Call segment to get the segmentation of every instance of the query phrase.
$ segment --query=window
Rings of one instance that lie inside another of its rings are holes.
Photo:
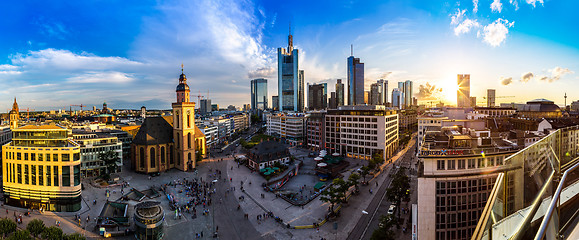
[[[21,160],[21,153],[19,152],[17,153],[16,154],[16,155],[17,158],[15,159],[20,160]]]
[[[156,160],[155,148],[151,148],[150,151],[150,168],[155,168]]]
[[[66,187],[70,186],[70,167],[68,166],[63,166],[62,169],[62,186]]]
[[[18,183],[21,184],[22,184],[22,166],[23,165],[19,164],[17,166],[17,170],[18,176],[17,174]]]
[[[59,175],[58,166],[53,166],[53,170],[54,170],[53,174],[54,180],[54,186],[59,186]]]
[[[459,159],[461,160],[458,160],[458,169],[465,169],[465,161],[467,160],[463,159]]]
[[[471,169],[476,168],[476,164],[475,159],[468,159],[468,168]]]
[[[169,162],[170,164],[174,164],[174,159],[173,148],[168,148],[170,149],[169,152],[170,150]]]
[[[30,155],[31,159],[31,161],[36,161],[36,154],[35,153],[31,153],[31,157]]]
[[[29,155],[28,153],[24,153],[24,160],[27,160],[25,161],[29,160],[29,157],[28,159]]]
[[[35,165],[31,165],[31,183],[32,185],[36,185],[37,176],[36,175],[36,167]]]
[[[44,183],[43,167],[44,166],[40,165],[38,167],[38,185],[42,186]]]
[[[61,155],[62,157],[62,161],[70,161],[70,154],[63,154]]]
[[[80,165],[76,165],[75,167],[74,165],[74,186],[78,186],[80,183]]]
[[[46,186],[51,186],[51,170],[50,166],[47,166],[46,169]]]
[[[50,160],[51,156],[50,154],[46,154],[46,159],[47,161],[51,161],[51,158]]]
[[[139,157],[140,161],[139,162],[140,168],[144,168],[145,166],[145,154],[144,149],[142,146],[139,151]]]
[[[38,161],[43,161],[43,156],[45,155],[41,153],[39,154],[38,155]]]
[[[496,165],[503,165],[503,156],[498,156],[496,160]]]
[[[191,149],[191,133],[188,133],[187,135],[188,145],[188,149]]]
[[[176,127],[179,128],[179,114],[177,111],[176,118]]]
[[[161,147],[160,152],[160,156],[161,164],[164,164],[165,162],[165,147]]]
[[[24,167],[24,184],[29,184],[29,168],[28,164],[25,164]]]
[[[478,158],[478,168],[482,168],[485,167],[484,158]]]
[[[58,154],[53,154],[53,161],[57,162],[58,160]]]
[[[445,160],[437,160],[437,170],[445,170]]]
[[[455,164],[456,160],[452,159],[454,160],[448,160],[448,170],[455,170]]]
[[[191,117],[189,113],[187,115],[187,127],[190,128],[191,128]]]

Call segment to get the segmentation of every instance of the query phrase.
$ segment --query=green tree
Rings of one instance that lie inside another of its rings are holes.
[[[343,183],[343,179],[339,178],[335,178],[333,182],[332,186],[327,187],[320,195],[320,200],[326,202],[330,203],[330,212],[334,213],[334,208],[335,204],[339,203],[342,201],[344,193],[338,188],[340,185],[340,179]]]
[[[106,180],[110,179],[110,175],[117,167],[117,163],[119,160],[118,153],[111,150],[109,150],[109,151],[101,153],[98,154],[98,158],[102,161],[103,161],[105,168],[105,173],[101,176]]]
[[[27,226],[26,229],[35,237],[36,237],[44,231],[45,227],[45,225],[43,221],[38,219],[33,219],[35,220],[30,221]]]
[[[33,238],[30,236],[30,232],[28,230],[24,229],[25,230],[18,230],[15,232],[8,238],[6,239],[13,240],[30,240]]]
[[[390,229],[396,224],[396,220],[393,216],[389,214],[390,215],[382,216],[380,217],[379,226],[372,234],[370,239],[373,240],[394,240],[395,238],[395,234],[393,230]]]
[[[350,186],[354,186],[356,190],[358,190],[358,186],[360,177],[360,175],[356,173],[352,173],[348,178],[348,185]]]
[[[252,114],[251,117],[251,122],[255,124],[256,123],[260,122],[260,119],[258,115],[256,114]]]
[[[7,235],[15,231],[17,227],[17,224],[13,221],[7,218],[3,218],[1,219],[0,220],[0,233],[2,234],[2,238],[3,240],[6,236]]]
[[[59,240],[63,239],[63,232],[61,228],[54,226],[50,226],[52,227],[45,228],[41,235],[43,239],[50,240]]]
[[[376,153],[375,153],[370,161],[372,163],[374,163],[374,168],[378,168],[384,163],[384,159],[382,154]]]
[[[86,237],[85,237],[78,233],[71,233],[73,234],[68,234],[64,235],[64,240],[86,240]]]
[[[405,168],[400,168],[397,172],[393,177],[390,187],[387,189],[386,196],[388,200],[396,204],[397,208],[398,217],[400,217],[400,206],[402,201],[408,201],[410,194],[410,181],[409,177],[405,173]]]
[[[370,168],[367,166],[363,166],[361,169],[361,170],[360,174],[363,179],[363,182],[367,181],[365,179],[365,178],[369,173]]]

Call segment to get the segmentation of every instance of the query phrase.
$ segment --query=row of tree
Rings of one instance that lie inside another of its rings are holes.
[[[320,195],[320,200],[330,203],[330,214],[334,214],[334,208],[335,204],[341,203],[347,201],[347,192],[353,185],[355,188],[354,192],[357,192],[359,183],[360,175],[356,173],[352,173],[347,180],[340,178],[335,178],[332,183],[332,185],[326,188]]]
[[[45,240],[85,240],[85,237],[78,233],[68,234],[64,234],[62,230],[58,227],[54,226],[46,227],[43,221],[38,219],[35,219],[29,222],[25,229],[17,229],[17,224],[13,220],[6,218],[2,218],[0,221],[0,232],[2,239],[17,240],[30,240],[35,239],[38,237]]]
[[[390,186],[387,190],[386,195],[387,199],[392,203],[396,205],[398,218],[392,214],[382,215],[380,218],[379,227],[372,233],[371,240],[395,240],[395,232],[391,229],[394,225],[399,226],[401,205],[402,201],[408,202],[410,199],[410,178],[406,174],[406,170],[403,166],[393,175],[392,181]]]

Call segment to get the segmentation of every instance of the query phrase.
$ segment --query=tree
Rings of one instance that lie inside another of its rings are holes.
[[[365,178],[367,174],[368,176],[370,168],[367,166],[363,166],[361,169],[361,170],[360,174],[363,179],[363,182],[365,182]]]
[[[0,220],[0,233],[2,234],[2,238],[6,237],[6,235],[11,233],[15,231],[17,227],[17,224],[13,221],[7,218],[3,218],[1,219]]]
[[[63,239],[63,232],[61,228],[54,226],[50,226],[52,227],[45,228],[41,235],[43,239],[50,240],[59,240]]]
[[[374,168],[377,168],[381,166],[384,162],[383,154],[377,153],[376,152],[373,156],[373,158],[369,161],[375,164]]]
[[[346,202],[347,192],[351,185],[349,185],[349,183],[343,179],[341,178],[337,178],[333,180],[333,183],[336,188],[337,191],[339,191],[342,198],[342,202]]]
[[[256,123],[260,122],[260,119],[258,115],[256,114],[252,114],[251,117],[251,122],[255,124]]]
[[[391,229],[394,225],[396,220],[395,220],[393,216],[389,214],[390,215],[382,216],[380,217],[379,226],[372,234],[370,239],[373,240],[394,240],[395,238],[395,234]]]
[[[110,173],[114,171],[117,166],[117,162],[119,161],[118,153],[111,150],[109,150],[109,151],[101,153],[98,154],[98,158],[102,161],[103,161],[105,168],[105,173],[101,176],[106,180],[110,179]]]
[[[6,239],[13,240],[31,240],[30,232],[28,230],[24,229],[25,230],[19,230],[15,232],[8,238]]]
[[[398,217],[400,217],[400,206],[402,201],[408,201],[410,194],[410,180],[405,173],[405,168],[400,168],[397,172],[393,177],[390,187],[387,189],[386,196],[388,200],[396,204],[397,207]]]
[[[38,219],[33,219],[35,220],[30,221],[27,226],[26,229],[35,237],[36,237],[44,231],[45,227],[45,225],[43,221]]]
[[[332,186],[327,187],[320,195],[320,200],[326,202],[330,203],[330,212],[334,213],[334,205],[341,202],[344,194],[343,193],[338,187],[340,185],[339,180],[343,181],[343,179],[339,178],[337,178],[333,180],[333,182]]]
[[[85,237],[78,233],[71,233],[73,234],[68,234],[64,235],[64,240],[86,240],[86,238]]]
[[[355,186],[355,189],[358,190],[358,185],[360,177],[361,176],[356,173],[352,173],[348,178],[348,185],[351,186]]]

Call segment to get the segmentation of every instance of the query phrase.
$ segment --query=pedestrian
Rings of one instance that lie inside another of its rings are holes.
[[[376,186],[378,186],[378,182],[375,182]]]

